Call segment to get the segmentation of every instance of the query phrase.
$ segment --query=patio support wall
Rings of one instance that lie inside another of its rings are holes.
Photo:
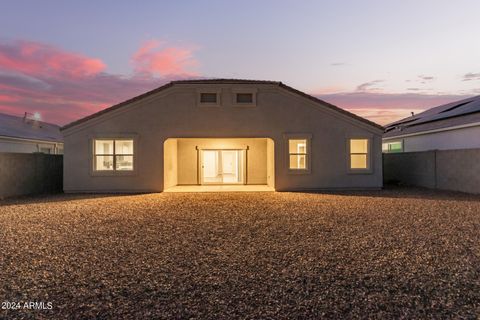
[[[164,164],[165,168],[164,181],[164,189],[166,189],[177,185],[178,181],[177,176],[178,178],[177,154],[177,145],[178,147],[177,139],[167,139],[164,143]]]

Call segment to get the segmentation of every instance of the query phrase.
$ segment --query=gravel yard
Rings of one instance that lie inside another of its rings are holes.
[[[173,193],[117,196],[107,195],[63,195],[9,200],[0,202],[0,302],[52,302],[52,310],[0,310],[0,318],[34,318],[38,319],[67,318],[183,318],[211,319],[232,318],[341,318],[360,317],[389,318],[480,318],[480,196],[402,188],[380,191],[321,194],[309,193]]]

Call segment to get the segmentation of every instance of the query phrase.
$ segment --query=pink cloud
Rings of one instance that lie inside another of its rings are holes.
[[[163,72],[147,72],[141,68],[137,68],[132,76],[124,76],[106,73],[104,64],[101,60],[66,51],[46,44],[26,41],[18,41],[5,43],[0,42],[0,111],[16,115],[21,115],[25,112],[40,112],[44,121],[51,122],[63,125],[112,105],[153,89],[172,80],[186,78],[188,74],[185,68],[190,65],[187,61],[180,63],[175,62],[169,64],[166,58],[162,60],[155,49],[159,44],[154,43],[144,46],[137,52],[139,61],[147,62],[150,55],[153,59],[151,63],[153,69],[158,71],[161,66]],[[168,47],[163,56],[177,56],[177,51]],[[185,59],[195,61],[187,54],[180,55],[180,62]],[[164,74],[164,76],[155,76],[155,74]]]
[[[162,47],[162,43],[156,40],[152,40],[143,44],[132,57],[132,61],[136,73],[143,74],[165,76],[177,75],[190,76],[196,75],[196,72],[192,71],[199,63],[194,59],[192,50],[187,48],[175,47]]]
[[[198,63],[194,57],[192,49],[168,46],[158,41],[150,41],[143,44],[132,57],[135,74],[128,77],[105,72],[106,66],[101,60],[70,52],[42,43],[27,41],[17,41],[0,43],[0,112],[21,115],[25,112],[40,112],[45,121],[61,124],[65,124],[114,104],[130,98],[152,89],[172,80],[190,77],[195,74],[194,70]],[[385,124],[409,116],[411,111],[418,113],[428,108],[469,97],[465,95],[429,95],[416,92],[395,94],[371,91],[373,85],[379,85],[379,81],[371,83],[365,83],[361,89],[371,89],[357,92],[343,92],[339,86],[322,88],[316,96],[320,98],[380,124]]]
[[[17,106],[13,106],[5,104],[2,104],[0,101],[0,112],[2,112],[10,114],[19,116],[23,116],[23,114],[20,114],[18,109]]]
[[[5,95],[0,95],[0,103],[11,102],[18,101],[18,98],[13,96]]]
[[[79,54],[64,51],[49,45],[36,42],[26,41],[19,41],[15,42],[5,43],[0,44],[0,70],[6,70],[12,72],[17,72],[29,75],[37,75],[53,77],[86,77],[95,75],[101,72],[105,69],[105,64],[99,59],[90,58]]]

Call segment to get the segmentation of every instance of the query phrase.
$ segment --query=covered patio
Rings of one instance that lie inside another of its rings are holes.
[[[164,143],[164,191],[169,192],[219,192],[226,191],[231,192],[274,191],[274,143],[272,139],[266,138],[169,138]]]

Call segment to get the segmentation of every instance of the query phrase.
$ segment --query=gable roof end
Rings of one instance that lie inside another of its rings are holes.
[[[384,127],[329,103],[282,83],[278,81],[260,80],[232,79],[199,79],[197,80],[179,80],[173,81],[160,87],[140,95],[90,115],[75,121],[66,125],[61,128],[62,131],[76,126],[107,113],[113,111],[157,93],[165,90],[176,85],[189,84],[260,84],[275,85],[293,93],[301,96],[321,105],[359,121],[375,128],[383,131]]]

